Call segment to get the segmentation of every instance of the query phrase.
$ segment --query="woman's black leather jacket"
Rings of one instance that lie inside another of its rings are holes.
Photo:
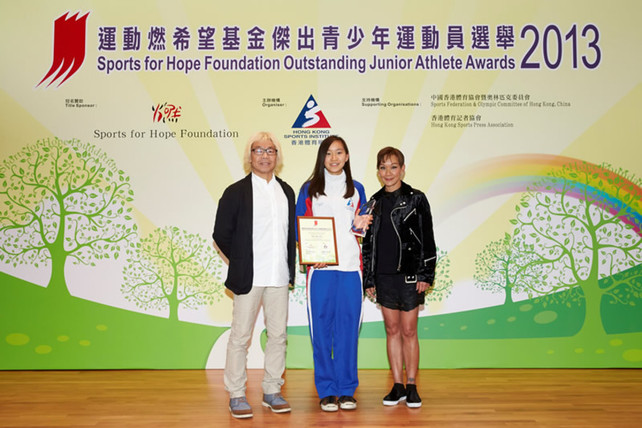
[[[423,281],[432,284],[434,280],[436,261],[436,249],[429,203],[423,192],[417,190],[402,182],[400,193],[395,202],[391,215],[391,220],[398,238],[400,251],[397,266],[397,271],[405,275],[407,282]],[[373,215],[373,221],[364,238],[362,247],[363,267],[363,283],[364,289],[375,286],[376,262],[381,257],[395,257],[395,252],[388,252],[384,249],[377,248],[377,236],[381,221],[379,205],[375,204]],[[371,197],[377,202],[385,193],[384,187]]]

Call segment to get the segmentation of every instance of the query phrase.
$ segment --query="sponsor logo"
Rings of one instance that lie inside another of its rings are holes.
[[[37,86],[39,86],[53,75],[55,75],[46,87],[61,79],[57,86],[61,85],[78,71],[84,62],[85,56],[85,46],[86,22],[89,12],[78,19],[79,12],[68,18],[69,11],[54,21],[54,30],[53,59],[51,67],[47,73]]]
[[[177,106],[167,102],[163,103],[160,103],[155,106],[152,106],[153,114],[153,122],[164,122],[162,123],[171,122],[178,122],[178,120],[181,116],[182,106]]]

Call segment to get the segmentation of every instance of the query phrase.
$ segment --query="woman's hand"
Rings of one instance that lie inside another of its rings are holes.
[[[366,215],[361,215],[355,214],[355,217],[353,221],[354,227],[357,229],[363,229],[361,230],[367,231],[369,227],[373,220],[373,215],[370,214]]]
[[[366,288],[366,292],[369,297],[374,300],[376,297],[376,288],[374,287],[373,287]]]
[[[327,263],[315,263],[313,266],[314,269],[319,269],[327,267]]]
[[[417,282],[417,286],[416,288],[418,293],[420,293],[427,292],[428,294],[432,293],[434,289],[432,284],[426,283],[428,282],[419,281]]]

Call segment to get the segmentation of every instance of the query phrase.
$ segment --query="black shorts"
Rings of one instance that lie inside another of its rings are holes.
[[[395,310],[410,311],[414,309],[418,306],[424,304],[425,300],[425,293],[418,293],[416,289],[417,282],[409,283],[406,282],[406,276],[401,274],[394,274],[390,275],[384,274],[378,274],[375,279],[376,289],[376,297],[377,303],[384,307]]]

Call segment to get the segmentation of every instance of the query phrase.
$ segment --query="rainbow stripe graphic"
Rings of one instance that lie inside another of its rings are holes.
[[[525,192],[529,189],[550,193],[559,193],[563,187],[570,191],[566,194],[578,199],[586,199],[587,195],[599,206],[615,215],[624,209],[625,214],[620,217],[626,224],[630,224],[636,232],[642,236],[641,226],[642,222],[642,187],[623,175],[583,160],[563,156],[543,154],[522,154],[492,158],[469,165],[463,170],[455,171],[447,177],[443,186],[436,186],[439,190],[430,195],[437,219],[446,218],[472,204],[495,196]],[[591,171],[591,181],[582,183],[581,175],[574,175],[572,168],[563,168],[572,164],[581,165],[583,171]],[[615,182],[619,184],[594,187],[601,181],[605,184]],[[554,183],[551,179],[553,175],[557,178]],[[537,186],[544,182],[547,186]]]

